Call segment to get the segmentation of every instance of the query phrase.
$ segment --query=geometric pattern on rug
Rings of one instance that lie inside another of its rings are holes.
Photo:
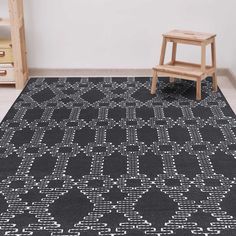
[[[228,236],[236,234],[236,117],[221,92],[212,93],[210,78],[202,82],[202,101],[195,101],[195,86],[192,82],[180,80],[173,84],[164,79],[160,79],[157,96],[150,95],[150,78],[107,78],[35,78],[31,79],[2,122],[0,130],[0,235],[71,236],[114,236],[118,235],[135,236],[154,236],[173,235],[182,236],[199,235],[203,236],[214,235]]]

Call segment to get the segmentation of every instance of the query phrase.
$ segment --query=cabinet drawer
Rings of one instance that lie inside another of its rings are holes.
[[[12,48],[12,45],[11,40],[7,39],[4,39],[0,38],[0,48],[6,48],[6,49],[8,48]]]
[[[0,63],[8,63],[6,64],[10,63],[13,63],[13,58],[12,49],[10,48],[0,48]]]
[[[0,66],[0,82],[13,82],[15,81],[14,76],[14,68],[5,68]]]

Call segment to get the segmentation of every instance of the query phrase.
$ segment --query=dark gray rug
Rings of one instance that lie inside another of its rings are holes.
[[[39,78],[30,80],[28,84],[8,113],[0,127],[0,235],[69,236],[96,236],[100,235],[109,236],[123,235],[128,236],[162,236],[166,235],[187,236],[196,235],[207,236],[211,235],[236,236],[236,121],[235,116],[221,92],[212,93],[210,79],[203,82],[203,100],[199,102],[195,101],[195,86],[192,82],[180,81],[171,85],[164,78],[160,82],[158,96],[151,96],[149,92],[150,78],[55,78],[45,79]]]

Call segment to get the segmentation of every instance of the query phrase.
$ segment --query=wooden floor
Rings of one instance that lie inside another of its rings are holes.
[[[0,121],[3,119],[7,112],[13,104],[16,99],[19,95],[21,91],[22,90],[16,90],[14,87],[10,86],[1,86],[0,89]],[[228,77],[224,76],[218,76],[218,83],[220,88],[230,105],[234,111],[236,115],[236,88],[235,83],[232,83],[232,82]]]

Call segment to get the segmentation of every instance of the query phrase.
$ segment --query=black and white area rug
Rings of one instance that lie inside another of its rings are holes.
[[[46,236],[162,236],[166,235],[187,236],[196,235],[207,236],[211,235],[236,236],[236,121],[235,116],[221,92],[211,93],[211,80],[202,82],[203,101],[195,102],[195,88],[192,82],[181,81],[171,84],[165,79],[160,80],[158,94],[152,97],[149,92],[150,78],[130,78],[35,78],[30,81],[10,110],[0,126],[0,235],[21,236],[21,235]]]

